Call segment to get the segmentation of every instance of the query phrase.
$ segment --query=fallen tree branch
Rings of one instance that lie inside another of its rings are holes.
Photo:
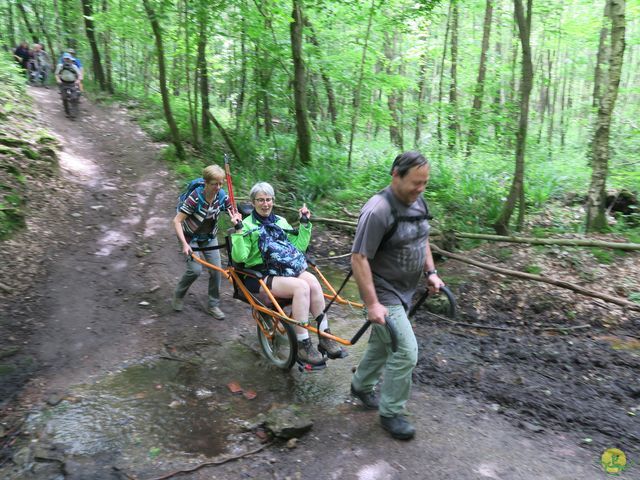
[[[546,245],[555,245],[574,246],[591,247],[610,248],[622,250],[640,250],[640,244],[635,243],[609,242],[587,239],[569,239],[547,238],[547,239],[528,237],[521,237],[494,235],[459,232],[454,232],[455,236],[461,238],[480,239],[485,240],[506,242],[515,243],[520,243]]]
[[[502,327],[498,326],[484,325],[473,323],[468,323],[456,321],[433,312],[428,312],[429,315],[456,326],[459,326],[473,328],[494,330],[507,331],[514,331],[517,329],[510,327]]]
[[[207,116],[218,130],[223,138],[225,142],[237,160],[241,159],[240,155],[231,138],[228,134],[224,128],[218,121],[214,115],[207,109],[205,112]]]
[[[172,472],[166,474],[159,477],[155,477],[147,480],[165,480],[180,474],[190,473],[200,469],[207,466],[221,465],[230,461],[235,460],[257,453],[261,451],[267,447],[273,444],[273,442],[269,442],[251,451],[238,455],[230,457],[225,458],[221,460],[214,461],[204,462],[193,467],[188,469],[179,470]]]
[[[329,260],[339,259],[348,257],[352,255],[352,254],[353,253],[349,252],[348,253],[340,255],[329,256],[323,257],[314,257],[314,260],[318,261]]]
[[[516,277],[545,283],[568,289],[587,296],[601,299],[636,311],[640,311],[640,304],[621,298],[593,291],[568,282],[532,274],[507,269],[483,263],[462,255],[445,251],[432,244],[431,249],[439,254],[488,270],[502,274]]]
[[[533,327],[533,330],[544,331],[563,331],[574,330],[587,329],[591,328],[591,325],[587,324],[583,324],[585,325],[570,326],[566,327],[567,326],[560,326],[538,327]]]

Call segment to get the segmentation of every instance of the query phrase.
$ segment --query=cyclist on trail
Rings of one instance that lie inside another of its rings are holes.
[[[65,51],[59,60],[59,63],[63,63],[64,55],[70,55],[73,63],[77,68],[80,73],[80,81],[78,84],[80,91],[84,91],[82,82],[83,74],[83,67],[82,63],[78,57],[76,56],[76,52],[74,48],[70,48],[65,50]]]
[[[303,325],[308,323],[309,313],[315,318],[322,316],[319,327],[321,331],[330,333],[327,317],[324,313],[325,303],[322,287],[315,276],[306,271],[307,266],[303,253],[309,245],[311,233],[310,212],[304,205],[299,211],[301,222],[297,235],[285,219],[274,214],[274,189],[269,183],[259,182],[252,187],[249,194],[253,209],[252,213],[236,226],[236,231],[231,236],[233,261],[244,264],[246,268],[258,271],[263,274],[265,283],[276,298],[292,299],[292,318]],[[298,342],[298,360],[311,365],[324,365],[323,351],[332,359],[346,357],[347,353],[335,341],[321,336],[317,350],[313,345],[308,330],[296,325],[295,329]],[[243,280],[248,290],[254,293],[259,293],[261,287],[256,278],[247,276]]]
[[[73,58],[70,54],[66,53],[62,55],[62,62],[57,65],[55,72],[56,81],[61,87],[66,86],[72,83],[79,87],[82,77],[82,73],[73,61]]]

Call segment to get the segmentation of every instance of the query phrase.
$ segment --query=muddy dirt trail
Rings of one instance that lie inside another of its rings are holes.
[[[294,404],[314,421],[311,431],[292,443],[277,442],[250,456],[218,465],[210,465],[174,478],[207,479],[265,478],[282,479],[524,479],[605,479],[600,462],[601,449],[579,444],[584,435],[578,430],[558,431],[512,420],[493,401],[446,388],[444,364],[428,365],[435,353],[422,360],[409,408],[418,433],[412,442],[393,441],[378,425],[376,413],[365,411],[348,397],[351,368],[357,364],[364,345],[350,349],[350,356],[317,373],[275,371],[259,354],[255,339],[255,328],[246,304],[232,298],[230,286],[223,281],[222,307],[228,318],[220,322],[205,314],[206,282],[201,278],[190,290],[183,313],[172,312],[169,299],[183,265],[170,223],[177,193],[174,180],[157,156],[159,148],[150,141],[119,106],[98,106],[83,98],[79,120],[65,120],[56,91],[31,89],[40,117],[63,143],[60,164],[66,188],[51,193],[67,207],[37,227],[50,231],[42,273],[25,295],[2,300],[2,411],[0,479],[149,479],[244,453],[265,445],[254,427],[256,416],[278,406]],[[361,322],[358,312],[334,310],[335,330],[347,337]],[[434,350],[457,342],[439,333]],[[619,478],[640,478],[640,466],[626,470]],[[239,382],[247,395],[232,395],[228,383]],[[336,283],[342,272],[328,268]],[[423,345],[430,330],[422,327]]]

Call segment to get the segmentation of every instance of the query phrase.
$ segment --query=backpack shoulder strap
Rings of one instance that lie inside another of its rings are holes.
[[[376,253],[384,248],[385,245],[389,240],[395,233],[397,229],[398,225],[398,213],[392,202],[390,197],[391,193],[386,189],[384,189],[376,194],[383,197],[387,202],[389,204],[393,221],[391,225],[385,233],[381,240]]]
[[[425,213],[421,215],[412,215],[399,216],[397,210],[394,206],[391,197],[391,193],[388,189],[384,189],[377,193],[385,198],[390,207],[393,220],[393,222],[381,240],[377,251],[382,250],[385,246],[385,245],[395,233],[397,230],[399,222],[416,222],[426,220],[430,220],[433,218],[429,212],[428,205],[421,194],[419,197],[425,209]]]

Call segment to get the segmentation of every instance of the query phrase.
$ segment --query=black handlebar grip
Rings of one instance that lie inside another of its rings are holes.
[[[370,320],[366,320],[365,322],[352,338],[350,342],[354,346],[363,334],[364,334],[371,324]]]
[[[391,340],[391,348],[394,353],[397,351],[397,331],[394,324],[389,317],[385,317],[385,325],[389,332]],[[362,335],[364,334],[371,324],[370,320],[366,320],[362,327],[358,330],[351,340],[351,345],[355,345]]]

